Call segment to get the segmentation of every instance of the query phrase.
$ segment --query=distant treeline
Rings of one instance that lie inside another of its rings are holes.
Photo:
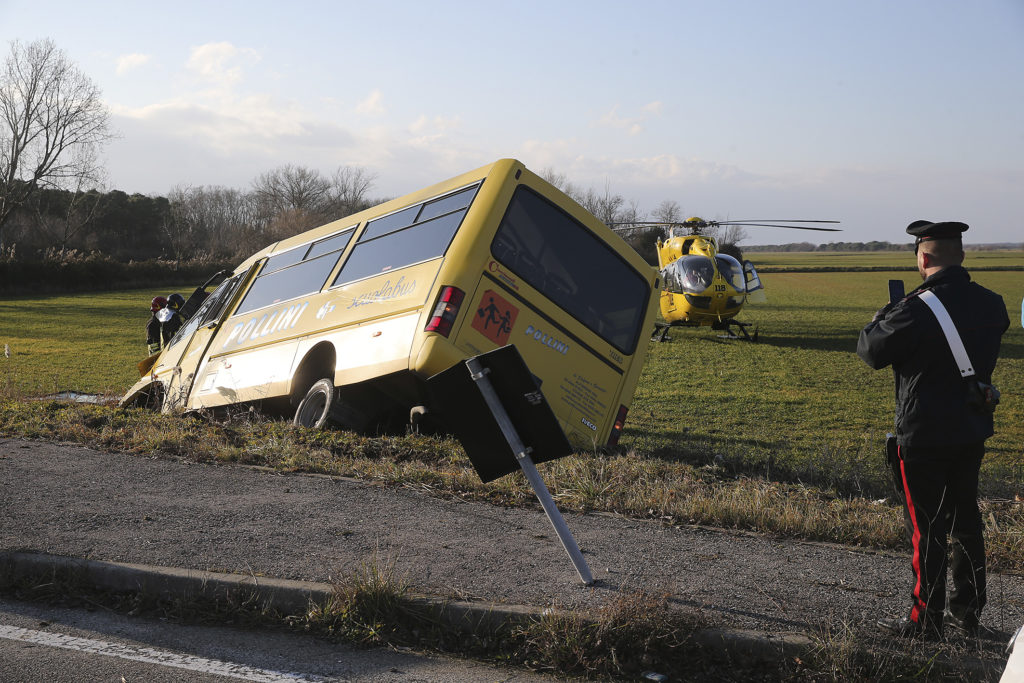
[[[175,187],[166,197],[127,193],[117,190],[107,192],[36,189],[0,226],[0,262],[61,262],[69,254],[90,254],[125,263],[158,260],[178,262],[201,260],[239,261],[271,243],[365,209],[384,200],[367,197],[373,176],[360,169],[342,167],[329,176],[302,167],[284,166],[256,177],[247,191],[217,186]]]
[[[818,245],[806,242],[770,245],[752,245],[743,247],[744,252],[853,252],[876,251],[904,251],[913,250],[913,243],[898,243],[894,244],[886,241],[872,241],[868,242],[834,242]],[[993,251],[1009,249],[1024,249],[1024,243],[997,243],[991,244],[963,245],[966,251]]]
[[[770,245],[745,246],[744,250],[748,252],[804,252],[827,251],[849,252],[872,251],[905,251],[912,247],[905,243],[901,244],[894,244],[887,241],[871,241],[869,242],[834,242],[818,245],[808,242],[804,242]]]
[[[46,293],[136,289],[163,287],[180,289],[185,295],[220,271],[233,269],[237,263],[201,259],[185,262],[158,260],[123,262],[95,253],[83,254],[73,251],[64,253],[61,258],[14,261],[0,259],[0,294],[7,296],[23,294],[37,295]]]

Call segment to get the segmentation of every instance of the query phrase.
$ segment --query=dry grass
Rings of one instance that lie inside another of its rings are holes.
[[[466,498],[513,506],[535,506],[537,501],[523,476],[514,474],[483,485],[455,439],[413,435],[368,437],[342,431],[311,431],[244,416],[224,420],[158,415],[142,410],[63,402],[0,399],[0,434],[79,443],[106,450],[145,454],[161,452],[197,461],[256,465],[280,470],[346,476],[412,488],[434,495]],[[670,526],[696,524],[754,531],[778,536],[882,548],[900,547],[904,543],[900,512],[892,502],[838,494],[833,490],[742,475],[730,476],[721,467],[650,458],[637,454],[587,453],[540,465],[541,471],[561,509],[571,511],[602,511],[655,520]],[[996,571],[1024,570],[1024,509],[1016,502],[985,502],[982,509],[989,522],[988,536],[991,568]]]

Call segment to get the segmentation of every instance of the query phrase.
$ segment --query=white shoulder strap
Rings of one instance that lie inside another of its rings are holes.
[[[931,290],[925,290],[918,296],[932,311],[940,325],[955,359],[959,367],[962,377],[969,377],[975,374],[971,363],[961,338],[949,314],[937,296]]]

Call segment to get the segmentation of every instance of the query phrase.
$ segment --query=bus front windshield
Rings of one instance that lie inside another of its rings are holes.
[[[518,186],[491,246],[495,258],[572,316],[623,353],[632,354],[635,349],[650,292],[648,282],[611,248],[585,227],[552,203],[525,186]]]

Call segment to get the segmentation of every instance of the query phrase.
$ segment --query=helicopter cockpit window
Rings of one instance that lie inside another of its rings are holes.
[[[491,252],[497,260],[561,308],[623,353],[631,354],[635,350],[650,291],[648,282],[612,249],[589,230],[555,205],[521,184],[516,190],[491,245]]]
[[[739,292],[746,292],[746,287],[745,280],[742,267],[738,261],[732,256],[725,254],[717,254],[715,258],[718,269],[729,286]]]
[[[688,255],[669,264],[663,271],[665,282],[665,289],[671,292],[697,294],[703,293],[710,285],[714,275],[714,265],[709,257],[701,255]]]

